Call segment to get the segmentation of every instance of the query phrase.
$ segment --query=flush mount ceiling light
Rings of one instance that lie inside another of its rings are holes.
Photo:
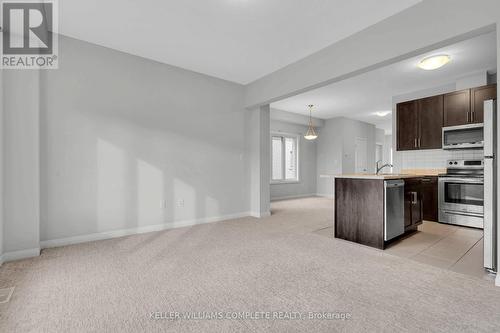
[[[391,111],[377,111],[379,112],[375,112],[374,114],[380,117],[384,117],[391,113]]]
[[[434,56],[426,57],[419,62],[418,67],[425,70],[434,70],[439,68],[445,65],[451,61],[451,57],[448,55],[436,55]]]
[[[308,140],[315,140],[318,136],[315,131],[313,126],[312,119],[312,111],[313,105],[308,105],[310,113],[309,124],[309,126],[307,132],[304,136],[305,139]]]

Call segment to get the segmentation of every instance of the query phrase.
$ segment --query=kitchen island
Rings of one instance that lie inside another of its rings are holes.
[[[404,210],[404,214],[401,213],[398,222],[401,229],[399,236],[416,231],[418,225],[423,222],[423,205],[422,184],[432,177],[424,175],[406,174],[382,174],[378,175],[360,174],[340,175],[334,177],[334,196],[335,200],[334,219],[334,229],[335,237],[384,250],[389,243],[400,237],[393,237],[387,240],[386,229],[386,210]],[[384,182],[404,184],[401,201],[392,201],[386,209]],[[391,204],[404,205],[404,207],[392,207]]]

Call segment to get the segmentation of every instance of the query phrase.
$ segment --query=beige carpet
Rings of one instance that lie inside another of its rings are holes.
[[[0,269],[0,287],[16,286],[11,302],[0,305],[0,332],[137,332],[141,331],[198,332],[327,332],[338,331],[361,332],[461,332],[500,332],[500,289],[484,281],[419,263],[346,242],[333,240],[311,232],[331,224],[331,200],[314,198],[273,203],[274,215],[262,220],[247,218],[218,223],[45,250],[39,258],[4,264]],[[348,320],[229,320],[152,320],[149,314],[154,311],[250,312],[254,311],[345,312],[353,316]]]

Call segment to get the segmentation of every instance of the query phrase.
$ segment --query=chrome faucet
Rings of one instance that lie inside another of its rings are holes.
[[[393,165],[388,163],[389,164],[385,164],[379,167],[379,163],[382,163],[382,160],[380,160],[376,162],[376,167],[377,169],[376,174],[378,175],[381,170],[386,167],[391,167],[392,169]]]

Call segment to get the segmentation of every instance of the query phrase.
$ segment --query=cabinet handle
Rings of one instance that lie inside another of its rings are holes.
[[[467,122],[470,123],[471,122],[470,118],[471,119],[470,111],[468,111],[467,114]]]
[[[411,192],[412,196],[412,202],[410,203],[414,204],[417,204],[418,202],[418,196],[417,192]]]
[[[471,122],[474,122],[475,120],[474,121],[475,117],[475,112],[471,111]]]
[[[415,149],[416,148],[418,147],[417,142],[417,138],[415,138],[414,145]]]
[[[418,146],[420,149],[421,145],[421,138],[418,138]]]

